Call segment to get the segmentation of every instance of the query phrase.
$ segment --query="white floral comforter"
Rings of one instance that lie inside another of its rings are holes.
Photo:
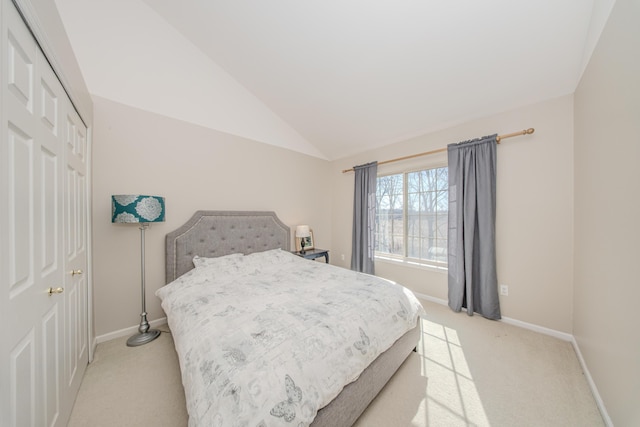
[[[322,263],[309,261],[282,250],[273,250],[244,256],[238,254],[214,259],[194,259],[198,267],[157,291],[167,316],[179,357],[191,426],[305,426],[310,424],[318,411],[338,395],[345,385],[357,379],[361,372],[381,353],[387,349],[403,334],[414,326],[423,308],[413,294],[405,288],[389,281]]]

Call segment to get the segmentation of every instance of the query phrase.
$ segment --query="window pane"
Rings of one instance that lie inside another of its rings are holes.
[[[438,263],[447,263],[448,203],[448,171],[446,167],[386,176],[378,178],[378,199],[376,233],[376,251]],[[403,219],[406,215],[406,231]],[[406,197],[404,193],[406,186]],[[402,204],[406,201],[406,206]]]
[[[420,207],[420,198],[418,193],[409,193],[407,197],[407,210],[408,215],[412,215],[418,212]]]
[[[438,239],[447,240],[447,236],[448,226],[446,214],[440,214],[438,220],[436,228],[436,236],[434,236]]]
[[[403,226],[403,175],[401,174],[377,177],[377,203],[375,235],[376,239],[375,245],[376,251],[386,253],[403,255],[402,235],[404,231]]]
[[[448,168],[440,168],[438,169],[437,170],[437,190],[445,190],[445,192],[448,188]]]
[[[419,250],[417,246],[417,239],[413,237],[409,237],[407,240],[407,255],[408,257],[417,258],[419,257]]]
[[[422,191],[434,191],[436,188],[436,180],[437,174],[435,169],[431,169],[431,170],[424,171],[423,177],[423,184]]]
[[[407,188],[408,194],[414,194],[420,192],[420,179],[419,174],[414,173],[410,173],[408,174],[407,175]]]
[[[429,191],[421,193],[421,211],[424,212],[435,212],[436,204],[436,200],[435,193],[431,191]]]
[[[444,190],[441,190],[436,192],[436,201],[437,211],[440,212],[444,212],[448,211],[448,191]]]
[[[398,235],[394,235],[393,238],[393,245],[390,249],[389,253],[397,255],[403,255],[404,253],[404,245],[403,243],[404,239],[402,234]]]

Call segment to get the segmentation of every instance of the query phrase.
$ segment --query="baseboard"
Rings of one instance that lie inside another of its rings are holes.
[[[93,339],[91,343],[92,351],[90,354],[90,358],[88,362],[91,363],[92,363],[95,356],[96,349],[98,344],[97,337],[93,337]]]
[[[98,336],[95,338],[96,344],[97,344],[114,339],[135,334],[138,330],[138,325],[126,328]],[[148,322],[152,328],[168,323],[166,317],[165,317]]]
[[[437,298],[416,292],[413,292],[416,297],[432,302],[442,305],[448,305],[448,301],[446,300]]]
[[[613,427],[612,419],[609,416],[603,401],[591,376],[589,370],[583,357],[575,337],[571,334],[532,324],[515,319],[503,317],[500,321],[508,324],[537,332],[542,334],[551,336],[571,343],[576,354],[582,369],[602,417],[607,427]],[[448,305],[448,301],[443,299],[433,297],[415,292],[414,293],[417,297],[428,301],[443,305]],[[467,309],[463,308],[464,312]]]
[[[607,427],[613,427],[613,423],[607,411],[603,401],[594,382],[589,370],[583,357],[578,344],[574,336],[572,336],[571,342],[579,361],[586,379],[588,383],[602,417]]]
[[[554,337],[562,340],[570,342],[573,340],[573,336],[571,334],[555,330],[541,326],[525,322],[519,320],[506,317],[503,317],[499,320],[504,323],[516,326],[546,335]]]
[[[554,337],[562,340],[571,342],[574,337],[570,334],[548,328],[514,319],[506,317],[502,317],[499,321],[533,331]],[[448,305],[448,301],[443,299],[432,297],[427,295],[414,292],[417,297],[432,302],[443,305]],[[462,308],[463,311],[466,311],[466,308]]]

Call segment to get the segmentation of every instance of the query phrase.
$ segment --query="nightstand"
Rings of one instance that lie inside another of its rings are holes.
[[[294,254],[303,258],[313,260],[320,257],[324,257],[326,263],[329,263],[329,257],[328,250],[318,249],[312,249],[310,250],[306,250],[305,253],[301,253],[300,251],[296,251],[292,252]]]

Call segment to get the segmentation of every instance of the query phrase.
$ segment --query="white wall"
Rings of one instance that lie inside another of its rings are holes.
[[[640,1],[618,0],[575,94],[575,274],[574,299],[575,311],[573,331],[587,365],[614,425],[621,426],[640,425],[640,323],[635,305],[640,299],[640,229],[637,222],[640,217],[640,57]]]
[[[569,333],[572,329],[573,291],[572,247],[573,199],[573,96],[566,96],[538,104],[487,117],[332,163],[333,201],[333,260],[341,265],[349,266],[351,241],[353,173],[343,174],[341,170],[374,160],[381,161],[444,147],[448,144],[495,133],[508,133],[532,127],[536,129],[533,135],[504,140],[498,149],[497,192],[497,262],[499,282],[509,285],[509,296],[500,298],[503,316]],[[447,274],[443,272],[382,262],[376,262],[376,274],[400,282],[416,292],[447,300]],[[391,172],[446,164],[445,153],[381,166],[378,173]],[[340,254],[345,254],[345,260],[341,261]]]
[[[164,316],[154,292],[164,284],[164,239],[166,234],[186,222],[196,210],[274,210],[283,222],[293,228],[299,224],[308,224],[313,228],[316,246],[331,247],[331,188],[325,182],[329,172],[328,161],[216,131],[127,106],[94,96],[95,116],[94,141],[93,231],[94,235],[94,295],[96,332],[98,336],[138,324],[140,309],[140,233],[136,227],[111,224],[111,194],[152,194],[166,197],[166,223],[153,224],[146,234],[147,309],[150,321]]]
[[[533,135],[506,140],[498,149],[498,202],[497,225],[499,282],[510,285],[510,296],[501,298],[503,315],[565,332],[571,332],[572,306],[572,97],[568,96],[469,123],[333,163],[226,134],[122,105],[99,97],[95,97],[94,210],[94,250],[96,325],[98,335],[136,324],[139,310],[139,232],[110,224],[110,195],[122,193],[152,193],[167,196],[167,223],[152,226],[147,235],[147,275],[149,294],[163,284],[163,236],[184,222],[196,209],[274,209],[288,225],[308,223],[315,229],[316,246],[330,248],[332,263],[348,267],[350,259],[353,181],[353,174],[343,174],[340,170],[375,159],[382,160],[442,147],[449,143],[495,132],[505,133],[534,126],[537,132]],[[378,262],[377,274],[403,283],[417,292],[446,300],[446,273]],[[443,154],[381,167],[381,172],[403,168],[446,164]],[[156,299],[149,298],[149,319],[163,316]],[[131,249],[125,253],[120,247],[124,238]],[[113,316],[113,309],[120,309],[124,316]]]

